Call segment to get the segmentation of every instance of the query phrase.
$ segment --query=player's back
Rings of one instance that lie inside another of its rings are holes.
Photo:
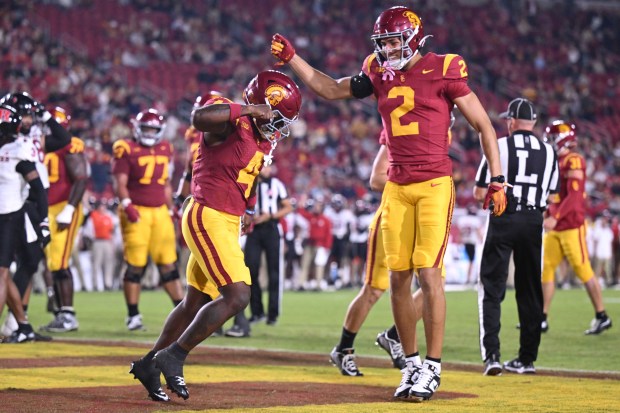
[[[568,205],[570,209],[568,213],[559,219],[554,229],[558,231],[569,229],[577,228],[584,224],[585,220],[586,204],[585,182],[586,173],[585,169],[586,165],[584,157],[577,152],[571,152],[566,155],[559,158],[560,178],[560,190],[559,192],[560,202],[568,196],[569,191],[578,191],[578,202],[572,202]],[[567,177],[570,171],[582,171],[583,179],[579,180],[569,179]]]

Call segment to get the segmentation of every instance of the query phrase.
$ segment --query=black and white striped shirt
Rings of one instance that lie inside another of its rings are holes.
[[[288,193],[284,184],[277,178],[272,177],[268,178],[262,178],[257,187],[257,202],[256,206],[257,214],[268,214],[275,215],[280,208],[282,200],[288,199]]]
[[[518,130],[510,136],[498,139],[498,144],[502,171],[507,183],[513,185],[512,191],[518,205],[546,209],[548,194],[559,191],[559,173],[557,155],[552,146],[539,139],[530,131]],[[485,187],[489,184],[491,176],[486,159],[483,157],[476,176],[476,186]]]

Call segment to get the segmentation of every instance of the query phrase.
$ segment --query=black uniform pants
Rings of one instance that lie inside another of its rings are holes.
[[[500,342],[499,338],[501,313],[501,304],[505,296],[510,255],[514,252],[514,262],[515,270],[514,279],[520,327],[520,341],[519,358],[524,364],[536,361],[541,337],[542,307],[543,303],[541,279],[542,251],[542,227],[543,217],[539,210],[525,210],[513,213],[506,213],[499,217],[490,216],[481,262],[480,279],[481,285],[478,290],[479,298],[481,349],[483,359],[487,359],[492,354],[500,355]]]
[[[39,241],[28,242],[26,231],[22,223],[22,227],[19,231],[18,244],[15,255],[16,269],[13,279],[17,287],[22,298],[31,282],[33,276],[37,270],[40,262],[44,257],[44,251]],[[24,208],[25,215],[27,215],[36,231],[38,236],[40,236],[39,224],[41,223],[41,218],[38,214],[36,204],[30,201],[26,201]]]
[[[251,290],[250,308],[252,315],[257,316],[265,315],[262,299],[262,290],[259,283],[259,274],[262,252],[265,251],[267,268],[269,297],[268,302],[268,311],[267,315],[269,320],[276,320],[279,315],[280,305],[280,236],[276,220],[261,224],[256,225],[251,233],[247,236],[244,253],[245,257],[245,264],[249,269],[252,283]]]

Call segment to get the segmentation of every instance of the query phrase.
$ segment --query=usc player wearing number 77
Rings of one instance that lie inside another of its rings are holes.
[[[128,313],[125,326],[131,331],[143,329],[142,319],[138,306],[142,279],[149,255],[158,268],[160,277],[160,282],[176,307],[183,299],[183,289],[177,267],[176,241],[174,227],[171,214],[173,210],[170,180],[173,151],[171,142],[162,140],[165,127],[165,118],[153,108],[140,112],[133,120],[133,139],[124,139],[116,141],[113,146],[114,158],[113,163],[114,187],[116,194],[121,201],[120,217],[124,248],[124,255],[127,267],[123,280],[123,287]]]
[[[421,54],[420,49],[426,41],[421,18],[409,8],[399,6],[384,10],[377,19],[371,37],[376,49],[364,61],[359,75],[334,79],[311,66],[296,53],[293,44],[281,34],[274,34],[270,52],[283,63],[288,63],[294,72],[318,95],[327,99],[363,98],[374,95],[387,135],[388,158],[390,165],[387,182],[383,195],[384,210],[381,228],[390,276],[392,310],[406,359],[401,382],[394,396],[419,401],[430,399],[440,384],[441,360],[445,324],[446,306],[441,270],[447,244],[455,198],[451,161],[448,155],[448,132],[451,110],[455,104],[473,128],[479,133],[482,148],[488,162],[492,176],[485,199],[485,208],[493,202],[493,214],[500,215],[505,211],[506,201],[496,136],[487,114],[477,97],[467,85],[468,69],[465,60],[457,54],[438,55],[434,53]],[[416,310],[411,293],[412,276],[416,269],[423,294],[423,318],[426,336],[427,354],[423,365],[415,349]]]

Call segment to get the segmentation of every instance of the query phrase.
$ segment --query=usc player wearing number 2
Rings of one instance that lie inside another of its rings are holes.
[[[240,229],[243,233],[249,229],[256,206],[255,180],[264,164],[270,164],[277,141],[289,135],[289,125],[297,119],[301,104],[301,95],[296,84],[287,76],[277,71],[262,71],[251,80],[243,93],[245,106],[223,98],[212,99],[192,112],[192,123],[203,135],[193,168],[192,197],[184,211],[182,222],[183,235],[191,251],[187,269],[187,291],[183,302],[171,312],[155,345],[147,355],[133,363],[130,371],[144,386],[153,400],[166,402],[169,398],[161,388],[160,373],[164,375],[168,389],[186,400],[189,396],[183,373],[183,365],[189,352],[218,329],[231,317],[246,307],[250,298],[250,273],[244,262],[244,256],[238,241]]]
[[[173,149],[170,142],[162,141],[165,124],[164,117],[152,108],[139,113],[133,121],[133,139],[125,139],[115,142],[113,146],[114,157],[112,170],[114,177],[115,191],[121,202],[120,216],[125,258],[127,269],[123,279],[123,286],[128,312],[125,324],[130,331],[143,329],[142,319],[138,306],[142,279],[149,255],[158,268],[161,284],[176,307],[183,297],[183,289],[177,267],[176,241],[173,221],[171,216],[172,206],[172,193],[170,182]]]
[[[392,310],[406,358],[402,381],[394,396],[420,401],[429,399],[439,387],[446,307],[441,271],[448,238],[455,197],[451,162],[448,156],[448,130],[451,110],[455,104],[471,125],[480,135],[481,145],[493,175],[485,199],[486,208],[493,202],[494,215],[501,215],[505,211],[506,201],[495,132],[484,108],[467,84],[468,70],[465,60],[456,54],[438,55],[434,53],[421,54],[420,49],[426,41],[421,18],[409,8],[398,6],[383,11],[376,21],[371,39],[375,45],[374,53],[365,58],[360,74],[336,80],[312,67],[296,53],[291,42],[278,33],[272,37],[271,53],[283,63],[288,63],[295,73],[318,95],[327,99],[363,98],[374,95],[387,135],[388,158],[390,166],[383,198],[384,209],[381,228],[390,276]],[[423,294],[423,319],[426,333],[427,355],[423,365],[415,349],[416,311],[411,293],[412,276],[416,269]]]

